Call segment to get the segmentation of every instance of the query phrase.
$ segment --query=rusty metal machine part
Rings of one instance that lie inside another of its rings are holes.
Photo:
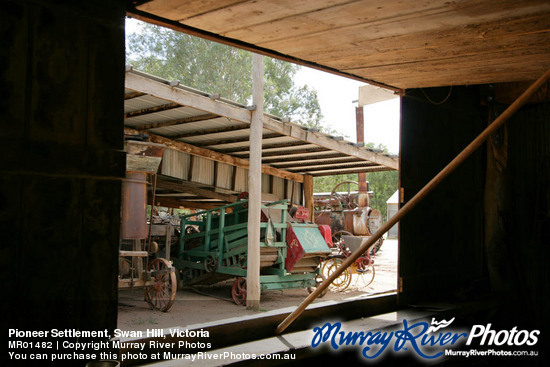
[[[147,186],[146,173],[142,172],[127,172],[126,177],[122,184],[122,194],[121,225],[121,239],[142,239],[147,237],[146,213],[147,197]]]

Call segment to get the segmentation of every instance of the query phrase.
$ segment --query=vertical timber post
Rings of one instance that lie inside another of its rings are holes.
[[[357,143],[363,146],[365,141],[364,134],[364,121],[363,106],[356,106],[356,137]],[[368,189],[366,181],[366,173],[361,171],[358,175],[358,191],[361,193],[367,193]]]
[[[304,175],[303,187],[304,195],[305,207],[308,209],[309,213],[309,220],[313,222],[314,218],[314,199],[313,192],[314,194],[313,187],[313,176],[309,175]]]
[[[263,76],[264,72],[263,65],[263,56],[257,54],[253,54],[253,68],[252,72],[253,94],[253,103],[255,107],[251,114],[250,139],[249,194],[248,229],[247,281],[247,296],[246,305],[247,309],[255,310],[259,310],[260,302],[260,231],[261,205],[261,168],[263,117]]]

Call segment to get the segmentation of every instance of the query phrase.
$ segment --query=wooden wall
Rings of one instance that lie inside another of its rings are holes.
[[[508,121],[502,139],[504,150],[491,146],[488,150],[488,167],[485,205],[486,209],[486,250],[488,261],[488,270],[493,290],[502,296],[503,301],[500,315],[503,320],[515,313],[514,322],[523,324],[527,328],[549,330],[550,314],[548,307],[550,299],[550,274],[548,267],[550,258],[550,102],[527,104]],[[542,332],[541,337],[548,341],[546,333]]]
[[[403,290],[400,299],[402,303],[407,304],[421,301],[446,299],[465,299],[483,278],[483,199],[485,164],[485,151],[480,149],[446,179],[400,222],[400,256],[399,267]],[[401,152],[401,185],[404,189],[405,203],[409,200],[468,144],[480,133],[486,122],[480,109],[478,89],[474,87],[454,87],[445,103],[437,105],[449,95],[449,87],[411,90],[402,101]]]
[[[2,282],[4,288],[1,313],[3,324],[21,329],[77,328],[98,330],[116,327],[117,287],[116,283],[118,243],[120,220],[120,189],[125,170],[125,157],[122,152],[124,75],[124,1],[97,0],[83,2],[45,1],[3,1],[0,10],[0,36],[2,43],[0,50],[0,111],[2,151],[0,159],[0,251]]]
[[[541,330],[540,346],[549,340],[544,331],[549,330],[549,312],[550,276],[548,271],[550,234],[550,103],[541,101],[524,106],[505,124],[507,128],[478,150],[405,218],[401,221],[399,273],[402,280],[402,289],[399,298],[401,305],[444,302],[457,305],[467,303],[471,318],[465,325],[492,323],[497,330],[514,328]],[[401,180],[406,202],[488,124],[490,108],[485,104],[487,86],[477,87],[454,87],[448,100],[439,106],[432,103],[444,100],[450,88],[435,88],[411,91],[402,99]],[[507,105],[497,105],[495,110],[501,112]]]

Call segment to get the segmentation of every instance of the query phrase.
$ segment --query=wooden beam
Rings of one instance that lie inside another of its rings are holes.
[[[246,137],[234,138],[229,138],[213,140],[202,141],[200,142],[201,146],[211,146],[209,147],[220,145],[237,143],[250,141],[249,140],[249,136],[244,136]],[[262,136],[262,142],[265,142],[266,140],[279,138],[285,136],[275,133],[271,134],[266,134]]]
[[[233,120],[250,123],[251,117],[251,112],[247,109],[229,104],[219,100],[215,100],[181,88],[171,86],[138,74],[134,72],[126,72],[126,77],[125,84],[126,88],[153,95],[154,97],[165,99],[172,102],[191,107],[210,113],[229,118]]]
[[[153,142],[166,145],[167,148],[169,148],[186,153],[202,157],[230,165],[248,169],[249,167],[249,162],[248,160],[224,154],[207,149],[198,147],[193,145],[163,137],[154,134],[150,134],[150,141]],[[299,174],[293,173],[275,168],[267,165],[262,165],[262,173],[263,173],[299,182],[303,182],[303,176]],[[130,131],[132,130],[127,128],[126,131]]]
[[[156,128],[179,125],[184,124],[197,122],[214,119],[219,117],[221,117],[215,114],[204,114],[196,116],[180,119],[167,121],[157,122],[149,124],[141,125],[137,130],[141,131]]]
[[[250,129],[250,124],[244,123],[245,124],[231,125],[220,128],[203,129],[199,129],[175,135],[170,136],[170,138],[175,140],[188,137],[204,135],[235,131],[244,130]]]
[[[237,198],[235,195],[232,195],[220,193],[210,190],[198,187],[196,183],[190,182],[174,182],[163,180],[158,180],[157,185],[157,189],[174,190],[172,191],[184,192],[194,194],[202,197],[219,200],[231,203],[236,202]]]
[[[262,134],[263,128],[262,123],[264,100],[264,75],[263,56],[257,54],[253,54],[253,68],[252,72],[253,90],[253,102],[256,108],[252,111],[250,129],[250,162],[248,184],[249,197],[248,208],[248,237],[247,250],[246,305],[247,309],[255,310],[259,310],[260,304],[260,224],[261,216],[262,170],[261,158],[262,156]]]
[[[278,149],[292,147],[300,146],[309,145],[309,143],[301,141],[293,141],[295,142],[281,143],[267,144],[262,146],[262,150],[274,149]],[[238,147],[236,148],[232,148],[218,150],[221,151],[219,152],[228,153],[243,154],[249,152],[249,151],[248,147]],[[260,142],[261,144],[261,139]]]
[[[314,195],[313,184],[313,177],[310,175],[305,175],[304,178],[303,186],[305,206],[309,211],[309,220],[313,222],[314,208],[314,198],[313,193]]]
[[[169,110],[182,107],[184,107],[176,103],[167,103],[167,104],[155,106],[135,111],[126,113],[125,115],[125,119],[142,116],[145,115]]]
[[[126,93],[124,96],[124,100],[128,100],[140,97],[146,95],[146,93],[138,92],[129,92],[131,93]]]

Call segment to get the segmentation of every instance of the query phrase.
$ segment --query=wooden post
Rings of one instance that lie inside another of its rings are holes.
[[[254,53],[253,58],[253,69],[252,73],[253,89],[253,104],[256,106],[251,115],[250,138],[249,193],[248,230],[247,280],[247,296],[246,305],[247,309],[255,310],[259,310],[260,302],[260,229],[261,207],[261,166],[263,118],[263,56]]]
[[[313,192],[314,194],[313,187],[313,177],[310,175],[304,175],[303,190],[304,191],[305,207],[309,210],[310,216],[309,220],[313,222],[314,218],[314,199]]]
[[[315,299],[337,278],[374,243],[386,232],[398,222],[418,204],[430,192],[445,178],[459,166],[478,148],[493,134],[519,109],[530,99],[533,95],[550,77],[550,69],[549,69],[535,82],[513,103],[496,119],[444,168],[400,209],[395,215],[354,252],[325,280],[289,315],[279,324],[275,331],[276,334],[281,334],[306,308]]]
[[[358,144],[364,145],[365,141],[364,132],[364,121],[363,106],[356,106],[356,139]],[[364,193],[368,192],[367,182],[366,177],[366,173],[361,171],[358,175],[358,190],[360,193]]]

